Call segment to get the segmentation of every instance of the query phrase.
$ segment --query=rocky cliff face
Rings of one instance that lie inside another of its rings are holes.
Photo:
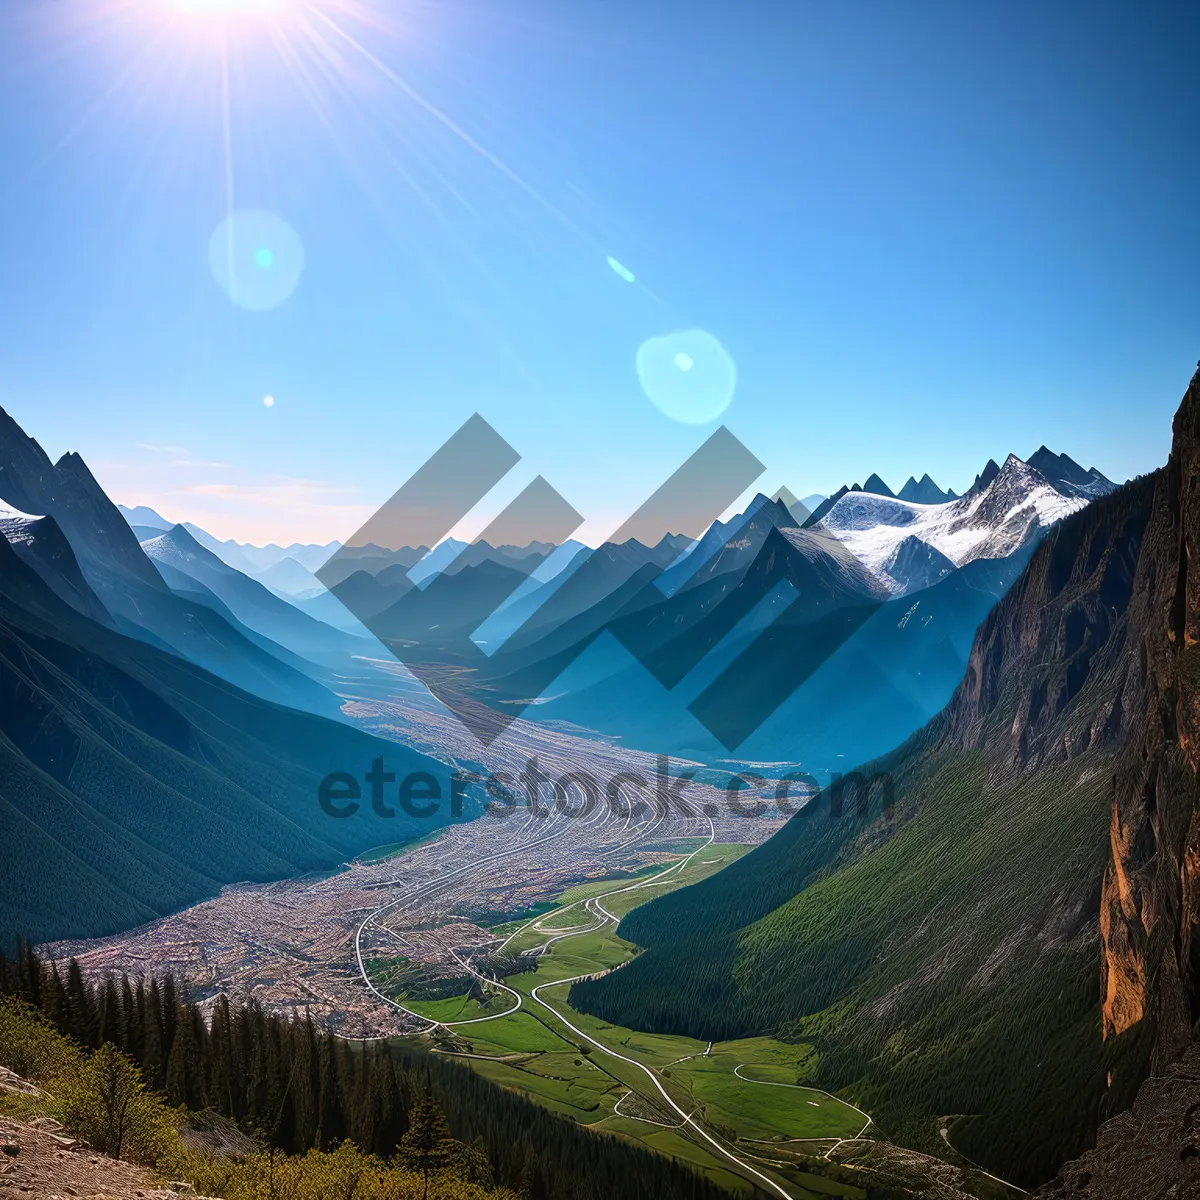
[[[0,499],[30,515],[52,516],[69,540],[91,585],[102,587],[115,579],[120,587],[130,583],[165,594],[166,588],[160,576],[140,549],[135,535],[78,455],[70,452],[53,465],[39,444],[23,432],[14,420],[0,407]]]
[[[1192,550],[1200,550],[1200,375],[1198,371],[1175,418],[1172,454],[1156,488],[1134,584],[1132,616],[1137,634],[1130,640],[1126,680],[1137,714],[1115,772],[1110,865],[1105,879],[1101,917],[1106,952],[1103,965],[1105,1033],[1119,1032],[1148,1015],[1155,1022],[1155,1067],[1175,1058],[1190,1042],[1196,1017],[1200,954],[1193,935],[1200,912],[1200,833],[1197,780],[1200,752],[1200,571],[1189,566]]]
[[[1200,786],[1200,566],[1190,564],[1193,551],[1200,553],[1200,371],[1196,372],[1176,415],[1170,460],[1164,468],[1104,497],[1051,532],[1021,579],[980,628],[963,682],[932,734],[941,743],[985,750],[990,770],[999,778],[1068,760],[1089,748],[1103,751],[1111,766],[1112,805],[1107,866],[1100,892],[1102,1034],[1106,1039],[1146,1022],[1152,1078],[1145,1086],[1162,1102],[1175,1092],[1159,1086],[1163,1072],[1193,1045],[1200,1010]],[[1127,1146],[1129,1168],[1122,1168],[1122,1127],[1109,1126],[1087,1170],[1075,1163],[1060,1178],[1078,1178],[1082,1196],[1142,1195],[1127,1176],[1137,1155]],[[1186,1190],[1155,1194],[1200,1195]]]

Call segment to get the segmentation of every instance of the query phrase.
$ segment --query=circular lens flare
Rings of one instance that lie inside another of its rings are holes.
[[[305,264],[304,245],[294,228],[280,216],[267,210],[249,209],[237,211],[217,226],[209,240],[209,265],[214,278],[237,306],[260,311],[276,308],[290,297],[299,283]]]
[[[678,331],[647,339],[637,350],[636,367],[639,380],[646,395],[668,418],[686,424],[706,424],[719,418],[730,405],[735,391],[737,374],[733,359],[715,335],[700,329]]]

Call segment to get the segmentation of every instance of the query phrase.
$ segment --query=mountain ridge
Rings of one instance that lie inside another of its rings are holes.
[[[442,772],[442,766],[397,744],[384,742],[339,723],[275,705],[240,690],[175,655],[93,622],[60,599],[8,543],[0,537],[0,807],[7,836],[0,840],[0,929],[44,940],[115,933],[214,894],[221,884],[335,867],[347,854],[413,834],[415,821],[329,821],[314,802],[323,775],[385,755],[400,765]]]

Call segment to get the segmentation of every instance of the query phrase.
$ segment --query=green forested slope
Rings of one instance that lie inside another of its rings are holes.
[[[283,708],[255,697],[172,655],[99,625],[62,602],[0,537],[0,829],[0,944],[23,934],[38,940],[97,935],[134,925],[212,894],[225,882],[264,879],[336,865],[361,849],[426,832],[431,822],[374,818],[367,804],[354,817],[334,821],[317,803],[318,781],[333,770],[360,776],[379,755],[398,773],[427,768],[444,781],[445,769],[398,745],[379,741],[333,721]]]

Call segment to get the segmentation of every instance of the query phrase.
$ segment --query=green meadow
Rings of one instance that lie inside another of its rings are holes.
[[[806,1085],[816,1063],[813,1047],[760,1037],[712,1045],[687,1037],[643,1033],[576,1012],[567,1003],[570,979],[618,967],[636,955],[638,948],[617,936],[612,920],[595,929],[601,915],[585,905],[592,900],[618,919],[641,903],[714,874],[749,849],[738,844],[700,847],[685,867],[664,874],[673,863],[652,873],[577,885],[555,897],[553,907],[523,924],[509,923],[502,929],[514,954],[544,947],[536,970],[504,980],[522,997],[520,1009],[470,1025],[452,1025],[513,1006],[508,993],[491,998],[486,1009],[466,996],[405,1004],[424,1016],[450,1024],[433,1035],[439,1052],[455,1056],[480,1074],[582,1124],[633,1139],[696,1167],[731,1189],[749,1193],[749,1185],[720,1154],[687,1127],[639,1067],[606,1053],[602,1047],[649,1067],[674,1101],[732,1147],[737,1156],[762,1168],[764,1155],[798,1200],[866,1196],[862,1190],[780,1162],[771,1144],[816,1157],[836,1139],[855,1137],[868,1122],[857,1110],[835,1097]],[[595,1046],[569,1028],[566,1021],[600,1044]],[[534,990],[554,983],[541,995],[548,1007],[533,996]]]

